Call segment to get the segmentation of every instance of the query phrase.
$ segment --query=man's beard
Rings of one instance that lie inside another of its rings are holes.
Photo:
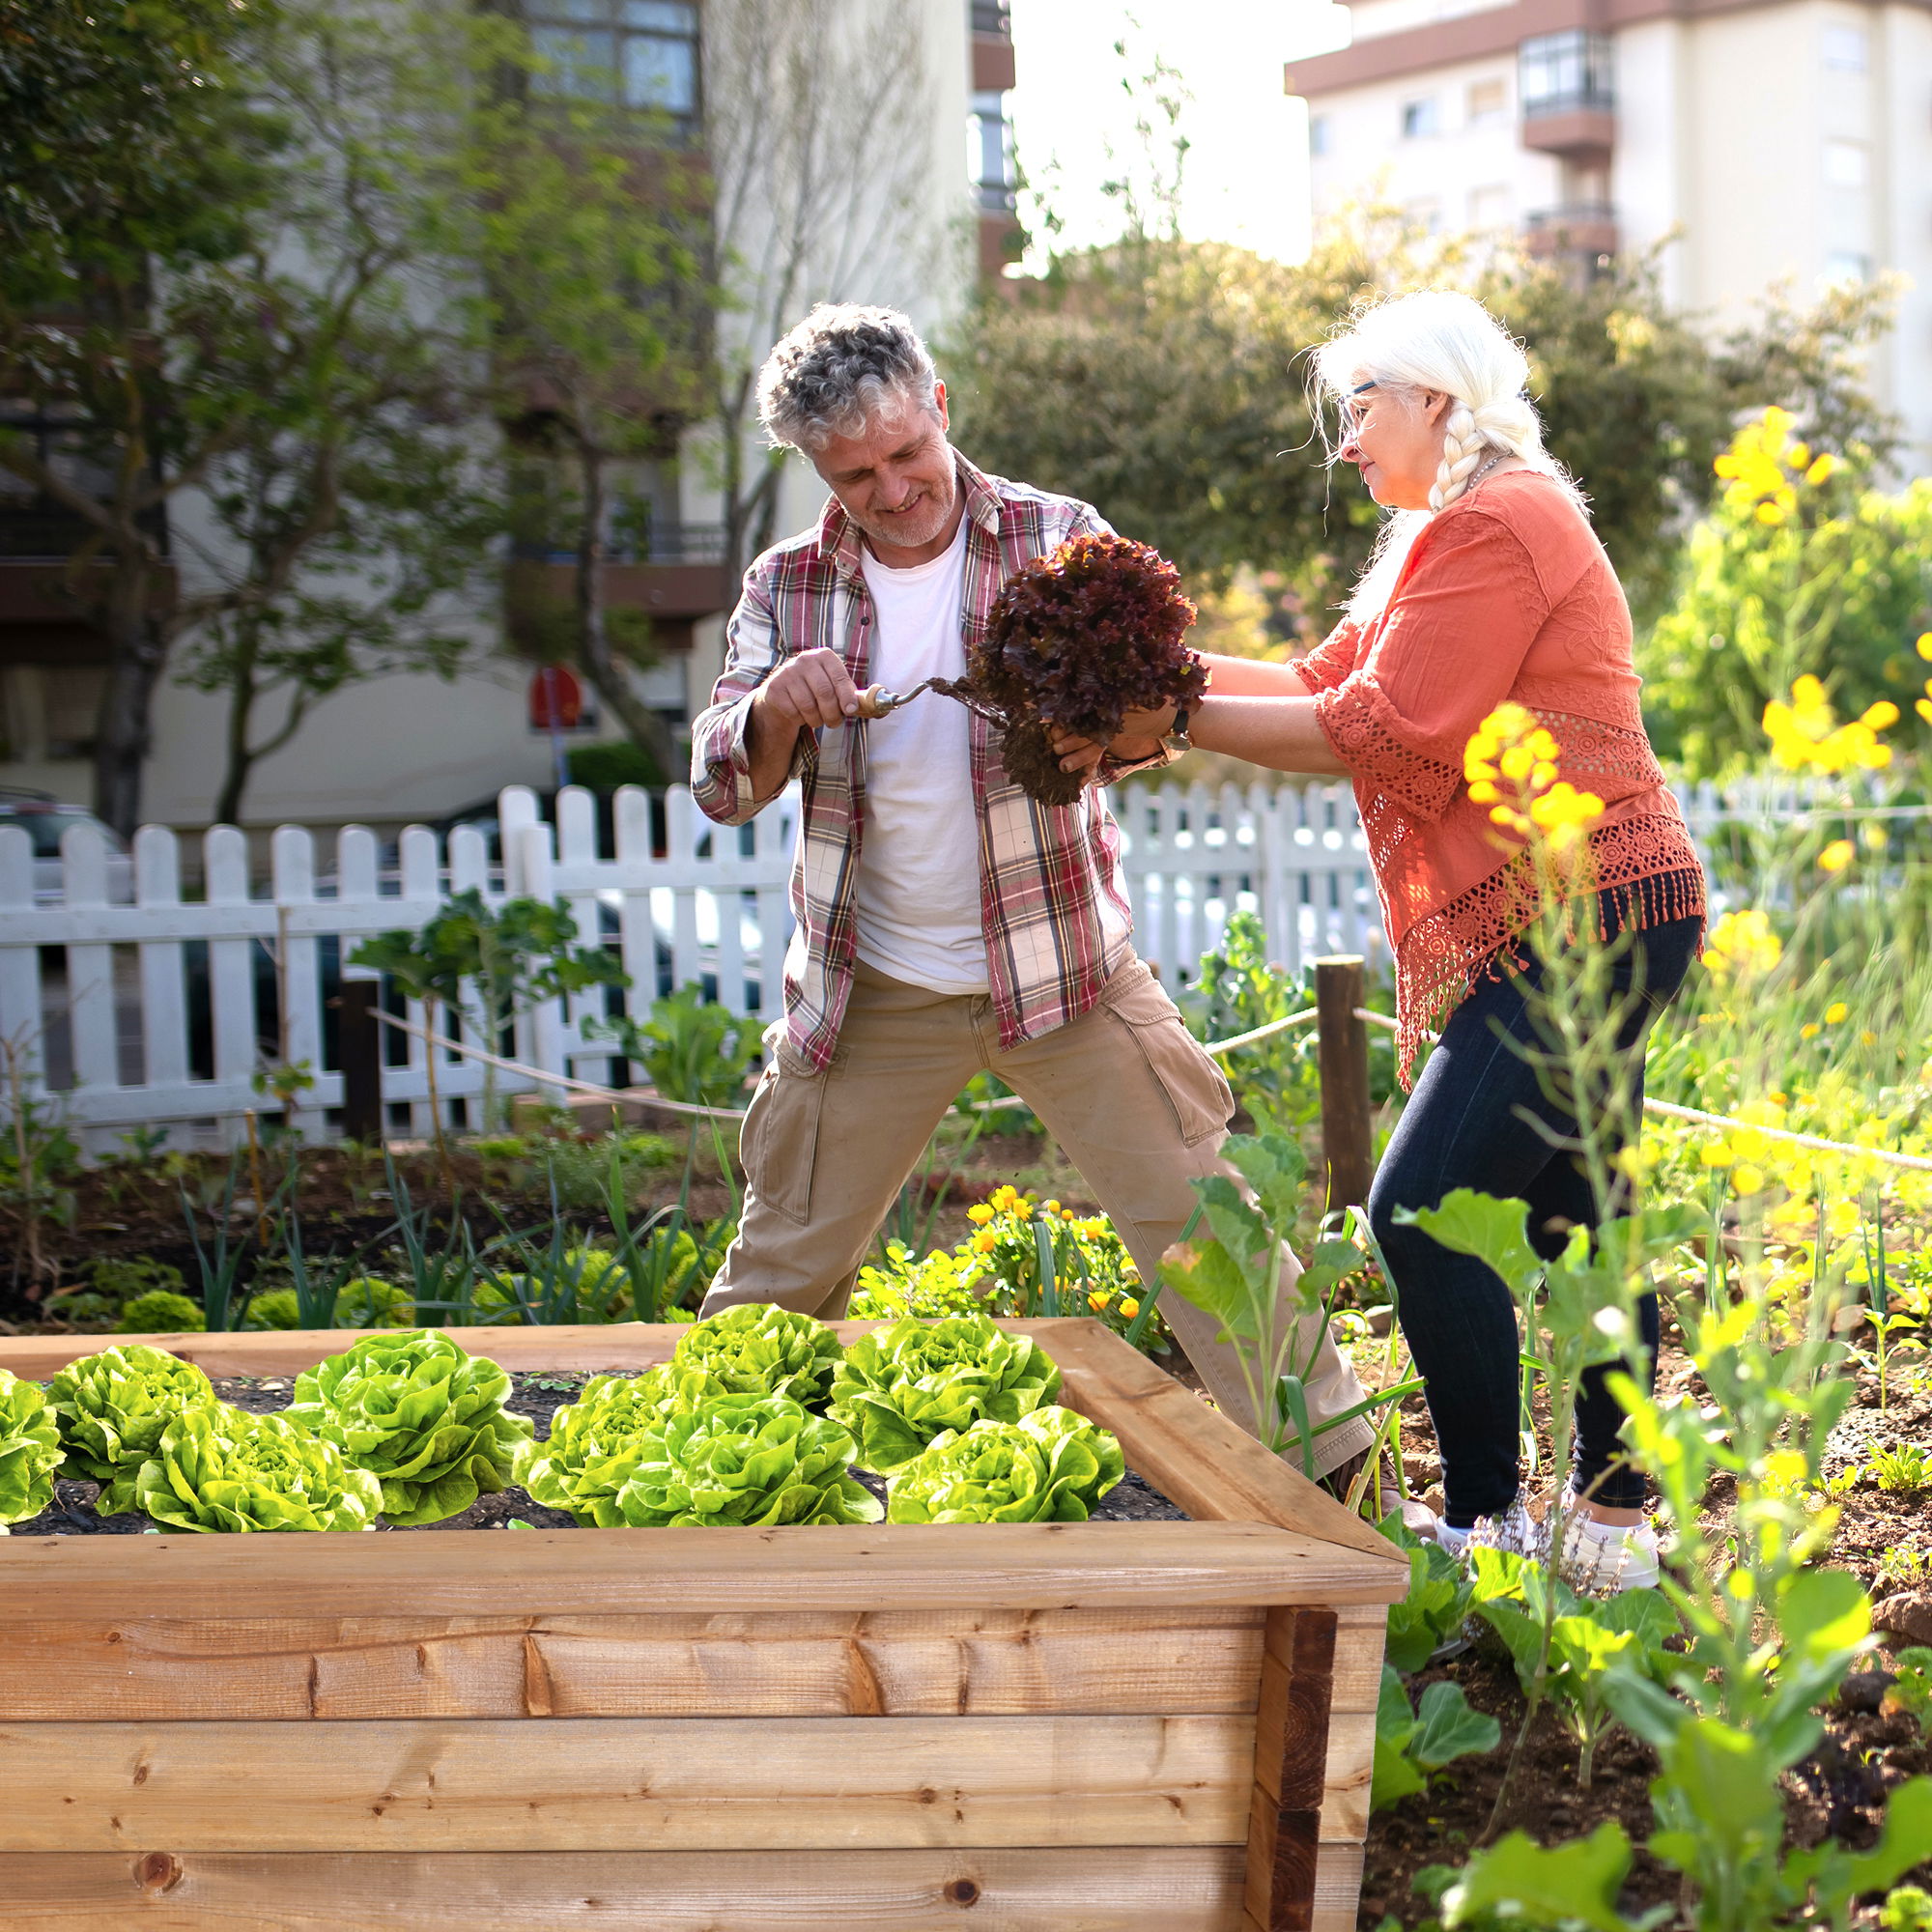
[[[921,516],[903,522],[897,517],[857,519],[863,531],[876,543],[895,548],[917,548],[934,540],[945,527],[952,513],[956,500],[956,492],[942,502],[930,494],[923,500]]]

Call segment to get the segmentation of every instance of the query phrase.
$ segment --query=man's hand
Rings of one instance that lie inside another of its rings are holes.
[[[787,756],[799,731],[838,726],[859,716],[859,694],[838,652],[820,647],[793,656],[757,689],[753,696],[751,716],[751,737],[755,748],[782,747]]]

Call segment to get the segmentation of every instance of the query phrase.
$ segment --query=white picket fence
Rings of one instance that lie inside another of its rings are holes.
[[[343,1094],[327,1004],[341,977],[370,977],[341,963],[372,933],[422,924],[454,891],[567,897],[582,939],[617,950],[639,1010],[661,991],[696,980],[733,1011],[772,1017],[791,922],[786,891],[799,805],[793,793],[739,830],[714,826],[680,787],[659,799],[665,850],[655,849],[652,798],[633,787],[615,796],[613,850],[601,849],[596,799],[576,787],[561,793],[555,826],[541,821],[532,792],[516,786],[500,794],[500,863],[477,827],[405,830],[386,869],[375,836],[359,826],[336,831],[327,852],[307,829],[286,825],[272,834],[269,877],[250,878],[248,841],[232,826],[203,836],[201,896],[184,896],[182,842],[165,827],[143,827],[133,843],[130,891],[96,830],[76,825],[64,838],[58,897],[39,881],[25,832],[0,826],[0,1037],[12,1050],[18,1095],[0,1088],[0,1114],[21,1097],[62,1117],[90,1154],[111,1153],[126,1131],[160,1126],[177,1145],[233,1144],[249,1111],[272,1111],[255,1084],[265,1065],[306,1063],[316,1076],[291,1122],[306,1138],[324,1138]],[[1179,788],[1131,785],[1116,796],[1138,946],[1172,985],[1182,980],[1238,909],[1261,917],[1270,957],[1292,968],[1326,952],[1386,952],[1361,827],[1346,784]],[[607,1010],[611,995],[603,989],[520,1021],[515,1058],[547,1071],[605,1082],[616,1071],[607,1047],[583,1039],[582,1022]],[[1805,811],[1813,798],[1796,783],[1684,795],[1693,833],[1708,840],[1732,820],[1761,822]],[[431,1127],[427,1050],[421,1039],[392,1030],[383,1095],[396,1126],[420,1135]],[[436,1088],[447,1118],[472,1120],[485,1076],[476,1063],[439,1049]],[[502,1092],[540,1083],[506,1074]]]

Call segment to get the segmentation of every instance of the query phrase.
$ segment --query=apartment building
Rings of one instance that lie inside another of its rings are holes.
[[[1663,292],[1676,306],[1721,320],[1742,312],[1773,283],[1788,277],[1802,294],[1827,280],[1898,270],[1911,278],[1894,334],[1878,353],[1876,372],[1884,398],[1907,419],[1912,469],[1932,469],[1932,0],[1358,0],[1350,46],[1289,64],[1287,87],[1308,102],[1311,189],[1317,224],[1347,202],[1373,195],[1397,204],[1435,233],[1521,234],[1531,252],[1570,260],[1582,273],[1619,250],[1662,248]]]
[[[256,768],[242,815],[251,824],[431,820],[488,797],[506,782],[552,783],[559,731],[568,746],[621,735],[585,690],[560,708],[519,645],[519,604],[533,596],[568,599],[575,555],[537,539],[518,542],[502,588],[469,615],[475,649],[457,679],[397,674],[354,685],[322,701],[300,734]],[[1004,0],[844,0],[826,16],[855,35],[893,29],[919,96],[894,109],[915,140],[910,156],[883,154],[855,122],[844,149],[856,167],[896,168],[889,191],[912,199],[898,231],[917,243],[886,251],[871,245],[869,184],[861,179],[852,195],[854,241],[837,269],[808,265],[787,298],[792,321],[819,297],[895,301],[931,330],[957,315],[975,281],[1015,255],[1013,140],[1005,98],[1014,73]],[[738,588],[725,550],[715,427],[696,418],[673,430],[661,455],[630,465],[621,482],[622,518],[607,538],[604,590],[611,606],[648,611],[658,661],[633,677],[643,700],[675,726],[703,706],[723,656],[723,626]],[[104,680],[105,652],[61,587],[75,522],[0,478],[0,786],[32,786],[82,804],[90,798],[93,724]],[[745,123],[784,103],[722,95],[736,67],[718,58],[724,23],[715,0],[519,0],[536,44],[567,89],[574,64],[699,150],[722,131],[727,108]],[[224,698],[165,680],[157,694],[143,816],[189,828],[208,822],[223,763]],[[773,528],[784,535],[815,517],[824,493],[803,462],[788,462],[781,480]],[[717,319],[723,342],[756,362],[781,323],[740,299]],[[57,441],[66,433],[58,399],[0,399],[7,424]],[[170,552],[186,580],[204,533],[191,494],[173,499]],[[757,32],[760,6],[739,0],[734,30]],[[744,218],[781,234],[786,214],[770,206]]]

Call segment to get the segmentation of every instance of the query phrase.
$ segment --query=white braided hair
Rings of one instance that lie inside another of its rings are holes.
[[[1317,351],[1314,359],[1318,384],[1339,401],[1368,381],[1380,392],[1411,400],[1430,390],[1452,398],[1442,423],[1442,453],[1426,511],[1394,511],[1347,606],[1350,617],[1370,619],[1384,609],[1416,536],[1429,520],[1459,500],[1482,467],[1499,457],[1512,457],[1551,477],[1577,497],[1574,485],[1543,445],[1540,418],[1523,392],[1529,374],[1525,352],[1480,303],[1459,291],[1423,291],[1379,301],[1353,314],[1343,330]],[[1330,440],[1331,461],[1340,445]]]

